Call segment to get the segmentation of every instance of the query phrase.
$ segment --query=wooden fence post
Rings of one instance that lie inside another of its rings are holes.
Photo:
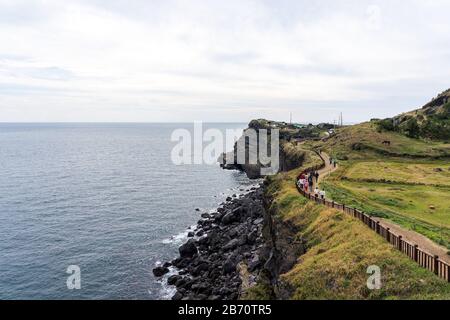
[[[437,276],[439,273],[439,258],[436,254],[434,257],[434,272]]]
[[[332,204],[332,208],[334,208],[335,207],[335,203],[333,199]]]
[[[390,228],[386,228],[386,237],[388,242],[390,243]]]
[[[401,252],[402,248],[402,237],[400,234],[398,237],[398,250],[400,250]]]
[[[418,262],[418,245],[414,245],[414,261],[417,262]]]
[[[380,223],[381,222],[377,221],[376,226],[376,230],[379,235],[380,233]]]

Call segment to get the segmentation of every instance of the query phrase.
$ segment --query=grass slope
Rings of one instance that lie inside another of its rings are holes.
[[[359,221],[338,211],[314,204],[299,195],[295,187],[295,177],[301,169],[287,173],[283,173],[269,179],[267,192],[273,199],[271,210],[277,214],[277,218],[295,225],[298,231],[297,238],[306,243],[308,248],[307,253],[301,256],[294,267],[280,278],[282,285],[291,293],[291,299],[450,299],[450,285],[430,272],[421,268],[415,263],[396,250],[375,233],[371,231]],[[368,277],[367,268],[372,265],[376,265],[381,268],[382,278],[382,290],[368,290],[366,284]],[[261,284],[250,290],[247,297],[260,298],[265,297],[264,293],[267,288],[267,284]]]
[[[382,132],[378,130],[377,126],[373,121],[342,128],[337,130],[336,134],[324,142],[307,142],[310,147],[320,148],[339,160],[353,160],[378,159],[381,157],[423,158],[435,158],[450,157],[450,144],[442,142],[413,139],[407,137],[399,133],[393,132]],[[390,145],[384,145],[383,141],[389,141]]]
[[[404,227],[421,233],[437,243],[450,249],[450,166],[448,162],[450,154],[450,144],[443,142],[408,138],[400,133],[379,131],[374,121],[339,129],[336,135],[324,142],[308,142],[308,148],[320,148],[339,160],[339,169],[323,182],[322,186],[327,192],[329,197],[335,201],[349,205],[371,214],[387,218]],[[390,141],[390,145],[385,145],[382,141]]]

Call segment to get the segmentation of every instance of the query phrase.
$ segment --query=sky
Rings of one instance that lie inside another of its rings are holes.
[[[0,122],[247,122],[255,117],[287,121],[291,112],[295,122],[334,122],[342,111],[346,124],[390,116],[420,107],[450,86],[450,0],[388,0],[384,1],[346,0],[313,1],[297,0],[77,0],[0,0]]]

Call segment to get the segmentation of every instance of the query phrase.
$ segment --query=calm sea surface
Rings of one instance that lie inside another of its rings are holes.
[[[151,269],[160,262],[176,258],[178,247],[185,239],[187,228],[195,224],[201,213],[194,210],[200,207],[203,212],[213,209],[227,196],[252,183],[241,173],[221,170],[218,166],[202,165],[173,165],[170,158],[171,149],[176,143],[169,141],[173,129],[184,128],[193,131],[192,125],[174,124],[0,124],[0,299],[160,299],[170,296],[170,289],[153,277]],[[68,276],[66,272],[68,265],[78,265],[81,270],[81,290],[69,290],[65,284]],[[204,126],[222,130],[244,128],[245,124],[210,124]]]

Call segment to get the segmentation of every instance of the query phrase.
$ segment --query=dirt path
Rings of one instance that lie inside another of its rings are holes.
[[[384,219],[380,218],[374,218],[374,220],[379,221],[381,226],[388,228],[393,232],[398,235],[402,235],[403,239],[411,243],[417,244],[419,248],[433,255],[438,255],[441,260],[446,262],[450,264],[450,257],[447,253],[449,250],[446,248],[435,243],[426,237],[414,231],[405,229],[389,220]],[[330,164],[330,157],[326,153],[322,152],[319,154],[325,163],[324,169],[318,170],[319,174],[319,179],[318,183],[320,184],[321,181],[333,172],[337,170],[338,166],[334,167],[334,166]],[[314,187],[317,185],[315,183]]]
[[[405,229],[389,220],[374,217],[373,219],[380,222],[380,225],[386,228],[390,228],[391,231],[396,234],[402,235],[403,239],[411,243],[418,244],[419,248],[433,255],[437,255],[441,261],[445,261],[446,263],[450,264],[450,257],[447,253],[449,250],[446,248],[435,243],[431,240],[424,236],[414,231]]]
[[[330,157],[326,153],[322,152],[321,151],[320,156],[323,160],[325,164],[325,167],[320,170],[318,170],[319,176],[318,182],[320,185],[320,183],[325,177],[329,175],[333,172],[337,170],[338,168],[337,163],[336,166],[330,164]]]

